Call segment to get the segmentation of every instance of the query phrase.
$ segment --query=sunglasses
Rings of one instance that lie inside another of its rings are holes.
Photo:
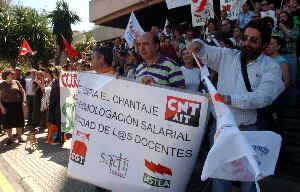
[[[252,16],[252,18],[260,18],[262,16]]]
[[[250,43],[253,44],[257,44],[259,40],[258,38],[254,37],[248,37],[247,35],[243,35],[241,39],[243,42],[247,41],[248,39]]]
[[[265,6],[269,4],[261,4],[261,6]]]

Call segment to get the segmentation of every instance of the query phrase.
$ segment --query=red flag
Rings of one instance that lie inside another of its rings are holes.
[[[230,11],[231,9],[231,5],[227,4],[226,6],[222,5],[224,11]]]
[[[33,56],[34,53],[31,49],[26,40],[24,38],[21,49],[20,50],[19,57],[18,55],[18,60],[24,55],[28,53],[32,54]]]
[[[62,35],[64,45],[67,53],[70,57],[78,57],[78,53],[77,50],[72,47],[66,40]]]

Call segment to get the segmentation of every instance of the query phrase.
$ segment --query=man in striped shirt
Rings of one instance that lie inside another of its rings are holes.
[[[172,60],[162,55],[159,50],[160,49],[159,44],[160,42],[157,36],[150,32],[146,32],[140,36],[137,40],[138,40],[137,46],[138,46],[139,53],[144,60],[136,69],[135,76],[136,80],[144,84],[157,84],[174,87],[181,88],[185,88],[185,83],[183,74],[178,65]]]

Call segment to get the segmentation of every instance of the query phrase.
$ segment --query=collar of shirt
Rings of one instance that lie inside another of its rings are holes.
[[[99,72],[105,74],[110,74],[115,75],[116,73],[113,67],[110,67],[105,69],[101,71]]]

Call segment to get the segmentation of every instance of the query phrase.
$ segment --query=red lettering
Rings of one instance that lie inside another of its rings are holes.
[[[77,89],[79,85],[77,78],[77,74],[73,74],[65,73],[63,74],[62,75],[62,80],[61,78],[62,85],[65,87],[72,88],[76,87]]]

